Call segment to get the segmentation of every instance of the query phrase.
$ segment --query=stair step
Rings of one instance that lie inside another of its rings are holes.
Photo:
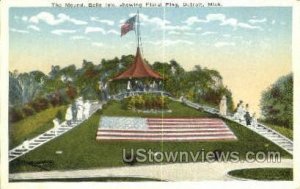
[[[69,128],[59,128],[58,131],[65,131],[71,129]]]
[[[48,133],[50,134],[46,133],[44,134],[43,135],[43,136],[50,137],[50,136],[54,136],[56,135],[52,134]]]
[[[37,139],[33,141],[37,142],[42,143],[46,141],[47,140],[42,139],[44,140]]]
[[[15,149],[15,152],[21,152],[28,151],[26,149]]]
[[[293,146],[291,145],[279,145],[283,148],[293,148]]]
[[[12,155],[21,155],[23,153],[19,152],[11,152]]]
[[[41,137],[38,139],[45,139],[46,140],[54,138],[52,137]]]

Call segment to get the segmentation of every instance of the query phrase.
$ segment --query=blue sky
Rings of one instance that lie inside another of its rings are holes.
[[[142,54],[151,64],[155,61],[168,61],[175,58],[185,69],[189,70],[198,64],[204,67],[216,69],[220,72],[224,79],[224,83],[232,90],[237,102],[239,98],[250,101],[257,107],[261,91],[267,87],[279,77],[291,71],[292,19],[292,7],[247,7],[239,8],[219,7],[215,8],[139,8],[143,49]],[[48,73],[52,65],[66,66],[72,64],[81,66],[82,60],[86,59],[98,64],[102,58],[112,58],[123,55],[135,54],[136,40],[134,31],[120,38],[120,26],[127,19],[134,15],[137,10],[132,8],[11,8],[9,17],[10,31],[10,70],[18,69],[20,72],[38,69]],[[251,92],[242,89],[246,85]]]
[[[179,8],[169,8],[165,9],[159,8],[146,8],[140,10],[141,30],[145,56],[149,54],[148,58],[152,61],[156,61],[153,55],[161,54],[161,49],[170,50],[174,51],[174,47],[189,50],[196,50],[201,46],[210,51],[220,50],[235,51],[253,50],[258,48],[265,50],[279,43],[285,48],[290,48],[291,42],[291,16],[292,12],[290,8]],[[120,24],[136,12],[136,9],[126,8],[118,8],[114,9],[110,8],[103,9],[81,8],[72,9],[52,8],[10,8],[10,21],[11,47],[17,51],[24,51],[24,49],[36,51],[37,50],[57,49],[58,55],[65,51],[78,53],[78,47],[87,48],[98,48],[105,58],[113,57],[117,55],[135,53],[132,50],[136,44],[134,31],[121,38],[120,37]],[[164,55],[164,59],[173,58],[169,54]]]

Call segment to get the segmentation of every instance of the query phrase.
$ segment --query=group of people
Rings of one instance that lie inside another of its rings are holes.
[[[251,125],[256,127],[257,126],[257,122],[256,115],[254,112],[251,117],[249,110],[249,104],[246,104],[244,107],[243,101],[240,101],[237,105],[236,111],[235,112],[233,116],[234,119],[237,120],[242,123],[246,123],[246,125]]]
[[[256,115],[254,112],[251,117],[249,110],[249,104],[246,104],[244,107],[243,101],[239,101],[239,102],[237,105],[237,107],[233,116],[233,119],[238,121],[241,123],[246,123],[246,125],[251,125],[255,127],[257,126],[257,120]],[[227,101],[226,96],[223,96],[220,102],[219,109],[219,111],[220,115],[225,116],[227,116]]]
[[[88,118],[90,114],[90,112],[91,104],[89,100],[87,100],[84,102],[82,97],[78,97],[73,104],[69,105],[66,112],[65,119],[67,123],[67,125],[69,125],[73,122],[80,121]]]
[[[163,86],[162,81],[156,82],[156,81],[144,83],[142,81],[134,80],[136,81],[128,80],[127,85],[127,92],[134,91],[155,91],[162,90]]]

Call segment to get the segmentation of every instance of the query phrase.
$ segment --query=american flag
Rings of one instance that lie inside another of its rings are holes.
[[[198,141],[221,140],[236,140],[237,138],[234,134],[221,119],[215,118],[137,118],[115,117],[102,117],[100,121],[99,127],[97,133],[96,140],[122,140],[155,141]]]
[[[134,16],[130,18],[121,26],[121,37],[127,33],[132,30],[134,30],[135,26],[134,28],[136,20],[136,16]]]

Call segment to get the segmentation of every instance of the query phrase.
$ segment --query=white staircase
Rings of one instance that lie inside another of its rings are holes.
[[[236,120],[234,120],[232,116],[223,116],[219,114],[219,110],[207,106],[203,106],[199,104],[192,102],[188,100],[184,99],[182,102],[188,106],[197,109],[202,109],[206,112],[219,115],[219,116],[229,120],[237,123],[243,126],[244,126],[260,135],[274,143],[283,149],[290,154],[293,155],[293,141],[274,130],[260,123],[258,123],[256,127],[249,125],[247,125]]]
[[[73,122],[69,125],[66,124],[66,122],[62,122],[58,128],[56,129],[53,128],[49,130],[42,134],[41,134],[34,138],[28,141],[28,149],[23,148],[23,144],[20,145],[9,151],[9,162],[31,151],[48,142],[55,138],[56,138],[64,134],[70,130],[81,124],[82,122],[86,120],[99,109],[103,108],[102,107],[102,103],[94,102],[92,102],[91,105],[90,114],[88,118],[79,121]]]

